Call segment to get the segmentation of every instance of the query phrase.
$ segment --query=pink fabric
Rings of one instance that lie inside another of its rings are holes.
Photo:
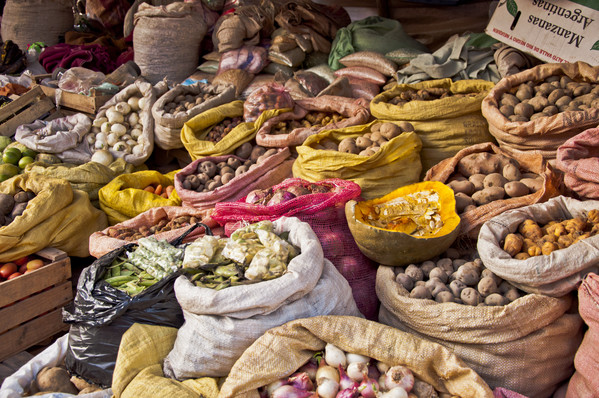
[[[64,43],[60,43],[46,48],[39,56],[39,61],[48,73],[59,67],[67,69],[74,67],[84,67],[91,70],[102,72],[106,74],[112,72],[117,67],[116,62],[113,61],[106,47],[98,44],[80,45],[73,45]]]
[[[577,193],[581,198],[594,199],[599,199],[599,128],[591,128],[569,139],[557,149],[556,167],[565,173],[564,182],[568,188]]]
[[[527,397],[523,395],[518,393],[501,387],[498,387],[493,390],[493,394],[494,398],[527,398]]]
[[[332,262],[339,271],[349,282],[358,308],[367,319],[377,320],[379,303],[375,290],[375,284],[377,267],[373,262],[363,255],[357,246],[348,227],[344,211],[345,202],[360,196],[361,190],[357,183],[339,179],[327,179],[313,183],[317,185],[331,184],[336,187],[332,192],[304,195],[273,206],[258,205],[245,203],[245,197],[233,203],[217,203],[211,217],[225,227],[225,233],[229,235],[245,223],[266,220],[275,220],[282,216],[291,217],[296,217],[310,225],[320,240],[325,257]],[[297,178],[292,178],[272,187],[273,190],[287,188],[294,185],[301,185],[308,186],[310,182]]]
[[[576,372],[570,380],[565,398],[595,398],[599,397],[599,276],[593,273],[591,273],[586,276],[578,290],[579,302],[579,313],[589,328],[576,354],[574,361]]]

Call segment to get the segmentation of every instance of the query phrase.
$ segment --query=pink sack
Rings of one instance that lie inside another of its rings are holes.
[[[578,290],[579,300],[579,311],[582,318],[588,326],[588,329],[574,359],[574,363],[576,371],[570,380],[565,398],[595,398],[599,397],[599,275],[590,272],[583,281]]]
[[[493,394],[494,398],[527,398],[527,397],[523,395],[518,393],[501,387],[498,387],[493,390]]]
[[[351,79],[352,78],[360,79],[375,84],[379,86],[385,85],[388,79],[381,73],[373,69],[368,67],[358,66],[353,66],[340,69],[334,72],[336,77],[345,76]]]
[[[198,164],[205,161],[210,161],[217,163],[224,161],[232,157],[242,161],[244,160],[234,155],[225,155],[213,157],[206,157],[198,159],[188,165],[175,175],[175,188],[182,201],[183,206],[189,206],[198,209],[212,209],[217,203],[226,202],[232,202],[244,197],[251,191],[257,189],[267,188],[280,182],[292,175],[292,168],[293,160],[288,160],[290,153],[289,148],[283,148],[275,154],[267,158],[256,167],[246,172],[235,177],[227,183],[211,191],[205,192],[198,192],[191,190],[185,189],[182,184],[186,176],[196,172]]]
[[[171,220],[183,216],[194,216],[210,227],[215,235],[223,233],[216,222],[208,217],[209,210],[198,210],[190,207],[172,206],[158,207],[152,208],[140,214],[135,217],[100,231],[94,232],[89,239],[89,250],[91,255],[98,258],[111,251],[127,244],[137,242],[137,240],[131,241],[116,238],[109,236],[109,229],[130,228],[138,229],[143,226],[150,227],[156,225],[162,220]],[[189,228],[189,224],[180,228],[158,233],[151,236],[159,240],[165,240],[170,241],[178,237]],[[182,242],[191,242],[198,238],[204,234],[204,228],[197,228],[186,237]]]
[[[217,75],[227,70],[240,69],[252,74],[258,74],[268,63],[267,51],[265,48],[256,46],[244,46],[240,48],[223,53],[220,59]]]
[[[211,217],[225,227],[225,234],[229,235],[244,224],[267,220],[275,220],[281,217],[296,217],[310,225],[318,237],[325,256],[349,282],[358,308],[367,319],[376,320],[378,316],[379,301],[375,293],[376,265],[363,255],[357,246],[349,229],[344,212],[345,203],[360,196],[361,190],[357,183],[339,179],[328,179],[313,183],[297,178],[290,178],[272,187],[273,190],[284,189],[296,185],[331,185],[335,187],[332,192],[303,195],[276,205],[269,206],[245,203],[245,196],[234,203],[217,203]]]
[[[565,173],[564,182],[567,187],[578,194],[581,198],[592,199],[599,199],[599,128],[591,128],[569,139],[557,149],[556,167]]]

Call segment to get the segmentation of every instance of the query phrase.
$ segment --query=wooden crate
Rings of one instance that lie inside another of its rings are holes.
[[[72,109],[78,111],[92,115],[95,115],[101,106],[105,104],[113,96],[109,95],[101,95],[92,89],[90,96],[63,91],[61,92],[58,104],[61,107]],[[40,85],[44,93],[56,103],[56,89],[48,86]]]
[[[68,328],[62,321],[62,307],[73,299],[70,259],[65,252],[52,248],[46,248],[34,254],[51,262],[35,271],[1,283],[0,284],[0,339],[3,343],[0,347],[0,361],[43,341]]]
[[[36,85],[31,90],[4,106],[0,108],[0,135],[5,136],[13,136],[20,125],[31,123],[37,119],[41,118],[46,114],[55,109],[55,107],[51,99],[47,97],[41,87]]]

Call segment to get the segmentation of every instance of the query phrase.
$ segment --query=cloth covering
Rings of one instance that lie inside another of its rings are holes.
[[[448,39],[447,43],[432,54],[420,54],[410,61],[407,67],[398,70],[398,80],[399,84],[408,83],[414,83],[426,80],[446,78],[451,78],[455,81],[457,80],[480,79],[494,82],[498,82],[501,78],[494,61],[494,51],[490,48],[477,48],[468,46],[469,35],[454,35]]]
[[[39,62],[49,73],[58,68],[68,69],[74,67],[83,67],[95,71],[99,71],[107,74],[115,70],[117,65],[111,56],[106,47],[96,44],[74,45],[63,43],[45,48],[39,56]]]

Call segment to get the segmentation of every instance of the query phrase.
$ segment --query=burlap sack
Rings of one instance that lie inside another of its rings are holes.
[[[69,0],[7,0],[3,10],[1,29],[1,36],[3,41],[12,40],[22,51],[26,51],[28,45],[34,42],[42,42],[48,46],[52,46],[59,43],[59,37],[69,30],[73,28],[74,22],[74,18],[71,1]]]
[[[590,272],[599,273],[599,264],[597,260],[599,249],[599,236],[595,235],[564,249],[554,251],[549,255],[535,256],[525,260],[514,259],[502,249],[502,242],[507,234],[514,233],[522,222],[529,218],[535,221],[540,225],[544,225],[553,220],[563,220],[581,216],[593,209],[599,209],[599,201],[579,201],[570,197],[558,196],[547,201],[506,212],[493,218],[482,226],[478,239],[477,248],[480,256],[486,267],[502,278],[507,280],[524,291],[543,294],[555,297],[561,297],[576,289],[580,281]]]
[[[297,100],[293,112],[289,112],[283,113],[266,121],[258,131],[256,135],[256,140],[257,144],[267,147],[282,147],[302,145],[306,138],[322,131],[342,128],[366,123],[370,117],[367,102],[361,99],[357,100],[343,97],[329,96],[322,96],[317,98],[310,98],[301,100]],[[288,134],[269,134],[274,126],[283,121],[303,119],[309,111],[324,112],[336,112],[343,116],[345,119],[335,123],[331,123],[325,126],[317,126],[298,128],[295,129]]]
[[[552,116],[539,118],[528,122],[512,122],[499,112],[499,102],[503,93],[509,92],[522,83],[529,81],[539,81],[553,75],[565,75],[576,81],[583,81],[595,83],[599,81],[599,67],[589,65],[583,62],[550,64],[542,64],[519,73],[501,79],[483,100],[481,110],[484,117],[489,122],[489,130],[503,149],[512,154],[519,152],[538,152],[549,160],[555,159],[557,148],[570,138],[591,127],[596,127],[599,122],[599,108],[590,108],[583,111],[570,111],[562,112]]]
[[[207,30],[207,26],[204,20],[204,13],[201,3],[176,2],[168,5],[155,7],[145,3],[140,4],[134,18],[133,43],[135,50],[134,60],[140,68],[144,77],[153,84],[165,78],[170,81],[177,83],[182,81],[193,73],[199,62],[201,42]]]
[[[599,360],[599,275],[590,273],[583,281],[578,290],[579,302],[579,312],[588,327],[583,340],[576,354],[574,361],[576,371],[570,380],[567,391],[566,398],[594,398],[599,397]]]
[[[581,198],[592,199],[599,199],[599,153],[596,148],[599,146],[599,128],[593,128],[585,131],[569,139],[557,149],[556,167],[565,173],[564,182],[567,187],[578,194]]]
[[[20,125],[15,132],[15,140],[21,143],[27,147],[38,152],[49,153],[61,153],[66,150],[74,148],[82,141],[84,137],[91,129],[91,121],[89,117],[82,113],[79,113],[45,122],[37,119],[34,123]]]
[[[421,158],[423,167],[422,176],[430,168],[444,159],[454,156],[457,152],[466,147],[475,144],[494,141],[489,133],[487,124],[480,111],[482,101],[493,86],[492,82],[481,80],[464,80],[453,82],[448,78],[437,80],[426,81],[419,83],[397,85],[391,89],[376,96],[370,103],[370,109],[373,116],[380,119],[406,121],[411,123],[422,142]],[[442,99],[428,101],[412,101],[400,106],[386,102],[404,91],[411,89],[427,89],[430,88],[447,88],[452,94],[477,93],[473,96],[457,97],[450,96]]]
[[[219,397],[258,397],[257,388],[261,387],[293,373],[311,358],[315,352],[323,350],[327,343],[333,344],[345,351],[361,354],[389,364],[407,366],[419,378],[431,384],[438,391],[465,398],[492,398],[493,393],[484,380],[454,354],[442,346],[378,323],[354,317],[344,316],[320,316],[304,319],[298,319],[268,331],[248,348],[236,363],[221,388]]]
[[[410,298],[408,292],[396,282],[393,267],[379,266],[376,285],[376,293],[381,301],[380,322],[416,336],[441,344],[452,351],[483,378],[492,387],[505,387],[532,398],[549,397],[562,381],[571,375],[574,355],[582,337],[581,331],[582,321],[575,311],[569,312],[573,302],[572,297],[552,298],[536,294],[526,295],[503,307],[477,307],[454,303],[438,303],[431,300]]]
[[[123,24],[123,37],[127,37],[133,32],[134,26],[134,16],[137,11],[139,7],[142,3],[146,3],[150,4],[154,6],[162,6],[170,4],[175,2],[178,0],[135,0],[127,12],[124,19]]]
[[[163,207],[151,208],[135,217],[115,225],[111,228],[138,228],[142,226],[150,227],[157,224],[160,220],[172,220],[178,217],[185,216],[194,216],[210,227],[214,235],[220,234],[216,230],[218,224],[207,216],[209,211],[195,209],[191,207],[173,206],[165,206]],[[98,258],[113,250],[121,247],[129,243],[136,243],[138,240],[128,241],[112,237],[108,233],[110,227],[103,230],[95,232],[89,237],[89,247],[90,255]],[[182,235],[189,227],[189,226],[179,228],[150,235],[159,240],[165,240],[170,241]],[[197,228],[183,239],[184,243],[191,242],[198,238],[204,234],[204,228]]]
[[[116,157],[123,157],[126,162],[138,166],[144,163],[151,156],[154,146],[154,120],[152,116],[151,109],[159,94],[160,88],[156,88],[142,78],[138,78],[134,83],[128,86],[116,94],[99,109],[95,119],[106,117],[106,112],[110,107],[115,105],[120,102],[125,102],[133,96],[141,97],[145,98],[146,103],[144,108],[140,111],[140,122],[142,125],[142,134],[139,140],[143,137],[143,150],[141,155],[127,154],[111,151],[112,155]]]
[[[421,171],[420,152],[422,144],[416,133],[412,132],[405,132],[391,140],[372,156],[366,156],[329,150],[320,150],[313,147],[321,141],[328,138],[338,143],[343,139],[350,137],[355,138],[368,132],[373,122],[369,124],[348,127],[334,130],[327,130],[308,137],[302,146],[295,147],[299,155],[293,165],[293,176],[314,182],[329,178],[340,178],[356,182],[362,188],[362,197],[367,200],[383,196],[399,187],[418,182]]]
[[[361,316],[357,308],[348,283],[329,261],[325,259],[318,239],[308,224],[293,218],[282,217],[274,222],[276,232],[289,231],[289,241],[300,248],[301,253],[290,261],[287,272],[279,278],[252,284],[230,287],[217,291],[213,289],[197,287],[184,276],[178,278],[175,283],[175,293],[184,313],[185,323],[179,330],[173,349],[164,360],[164,375],[178,379],[195,378],[203,376],[226,376],[235,362],[250,345],[267,330],[295,319],[324,315],[340,315]]]
[[[197,173],[197,165],[204,161],[211,161],[216,164],[227,161],[227,159],[232,157],[242,161],[242,159],[233,155],[229,155],[201,158],[191,163],[176,174],[174,182],[176,190],[182,201],[183,206],[189,206],[198,209],[212,209],[217,203],[224,202],[232,202],[244,197],[253,190],[269,188],[279,183],[292,175],[291,168],[294,160],[288,160],[290,153],[288,148],[284,148],[277,153],[267,158],[253,169],[234,177],[231,181],[211,191],[205,192],[198,192],[191,190],[185,189],[182,184],[186,176]]]
[[[522,171],[535,173],[543,177],[543,186],[539,191],[525,196],[494,201],[486,205],[480,206],[473,210],[460,214],[461,222],[460,235],[465,235],[472,239],[476,239],[483,223],[505,211],[545,201],[560,194],[560,177],[544,160],[540,154],[533,154],[529,156],[518,154],[513,156],[491,143],[480,143],[463,149],[451,158],[442,161],[427,171],[424,180],[429,181],[439,181],[445,183],[456,170],[457,165],[461,159],[471,154],[485,152],[504,155],[516,159]]]
[[[260,40],[260,33],[262,30],[266,37],[272,32],[274,21],[274,4],[271,2],[264,2],[260,5],[244,5],[237,7],[231,12],[223,14],[218,20],[213,30],[212,39],[215,49],[221,53],[228,51],[237,49],[245,45],[257,45]]]
[[[188,86],[178,85],[159,98],[152,107],[152,114],[154,118],[155,126],[155,141],[156,145],[165,150],[180,148],[184,146],[181,140],[181,129],[185,123],[193,117],[207,110],[223,104],[231,102],[235,99],[235,88],[232,86],[219,86],[215,87],[208,84],[198,82]],[[217,95],[183,112],[179,112],[174,114],[165,112],[164,108],[166,104],[172,102],[177,96],[189,94],[195,96],[206,91]]]
[[[0,228],[0,262],[8,262],[36,252],[46,247],[54,247],[64,251],[70,256],[87,257],[89,253],[88,248],[88,238],[93,232],[103,229],[107,226],[106,214],[92,206],[86,193],[77,190],[73,190],[67,181],[48,177],[38,174],[29,173],[16,176],[0,184],[0,193],[13,195],[20,190],[35,192],[36,197],[29,201],[23,214],[17,217],[9,224]]]

